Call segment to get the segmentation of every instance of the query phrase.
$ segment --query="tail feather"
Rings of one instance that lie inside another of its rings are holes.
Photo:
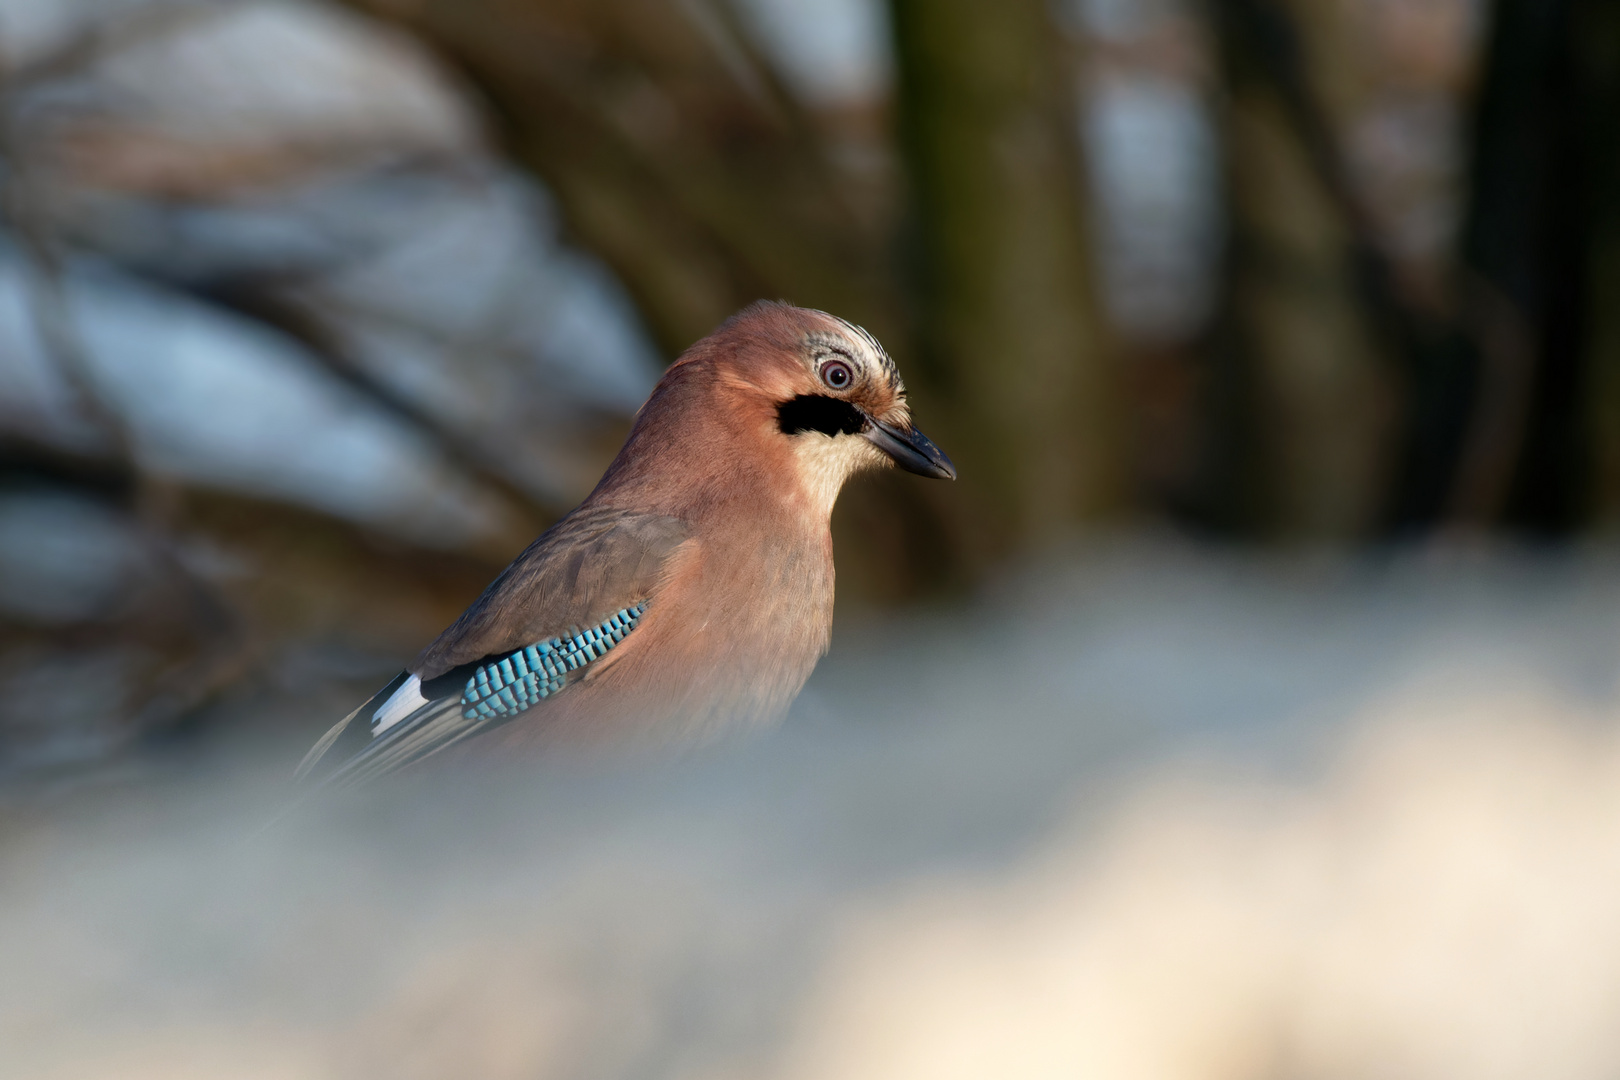
[[[325,786],[346,788],[397,770],[421,760],[490,726],[488,720],[464,717],[460,698],[454,696],[434,700],[419,708],[385,732],[377,736],[329,772],[322,781]]]
[[[303,783],[308,779],[324,756],[350,723],[365,709],[366,705],[362,704],[327,731],[314,745],[299,763],[294,772],[293,779],[295,783]]]

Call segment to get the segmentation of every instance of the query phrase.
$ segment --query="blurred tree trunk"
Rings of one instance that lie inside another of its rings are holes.
[[[1305,42],[1330,32],[1327,24],[1298,31],[1295,23],[1332,20],[1321,2],[1282,7],[1271,0],[1214,0],[1210,8],[1224,85],[1220,106],[1230,218],[1224,324],[1215,332],[1212,398],[1216,433],[1210,459],[1217,469],[1203,500],[1217,522],[1245,531],[1309,539],[1352,539],[1365,536],[1381,522],[1389,465],[1393,412],[1382,329],[1367,309],[1388,296],[1374,254],[1365,250],[1329,120],[1306,76]]]
[[[962,479],[949,500],[974,519],[969,528],[977,559],[1120,508],[1126,496],[1122,434],[1128,427],[1095,295],[1084,219],[1074,74],[1066,59],[1064,42],[1043,0],[890,0],[898,67],[900,138],[914,192],[913,222],[921,305],[917,315],[924,358],[914,379],[919,411],[960,466]]]
[[[1590,405],[1583,418],[1592,431],[1591,515],[1610,530],[1620,526],[1620,6],[1598,0],[1587,0],[1578,6],[1574,38],[1585,101],[1582,113],[1590,170],[1587,188],[1592,201],[1586,221],[1588,277],[1584,297],[1589,314],[1587,354]]]
[[[1620,517],[1620,227],[1620,160],[1615,143],[1620,126],[1620,10],[1604,0],[1498,0],[1492,10],[1485,66],[1476,109],[1470,204],[1461,243],[1461,262],[1502,312],[1497,335],[1522,339],[1499,360],[1523,369],[1508,383],[1516,397],[1503,405],[1512,423],[1503,426],[1503,519],[1533,532],[1564,533],[1596,514],[1611,522]],[[1487,336],[1482,387],[1489,387],[1491,337]],[[1483,394],[1476,410],[1488,415],[1493,403]]]
[[[1580,497],[1579,483],[1565,472],[1579,457],[1574,395],[1584,274],[1580,265],[1581,190],[1575,73],[1569,68],[1573,4],[1566,0],[1500,0],[1493,8],[1482,81],[1476,107],[1469,210],[1461,239],[1461,260],[1487,294],[1498,297],[1508,318],[1522,324],[1525,348],[1513,401],[1515,423],[1498,437],[1512,436],[1500,479],[1507,520],[1553,530],[1571,523]],[[1475,415],[1491,404],[1482,396]]]

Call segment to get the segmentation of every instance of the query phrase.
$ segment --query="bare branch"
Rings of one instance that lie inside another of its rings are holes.
[[[285,332],[306,347],[307,354],[328,374],[427,437],[455,467],[499,495],[524,518],[529,531],[536,531],[568,509],[514,482],[489,450],[371,372],[350,353],[346,344],[319,310],[284,289],[253,289],[238,287],[207,294],[214,302]]]

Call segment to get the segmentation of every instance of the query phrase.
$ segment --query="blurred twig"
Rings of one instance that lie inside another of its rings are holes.
[[[144,9],[129,17],[94,22],[61,46],[11,72],[18,85],[7,84],[6,130],[0,150],[11,165],[7,188],[10,220],[25,249],[35,300],[33,307],[46,348],[72,387],[80,408],[109,442],[112,457],[132,463],[136,505],[147,518],[157,486],[142,469],[121,417],[103,401],[69,316],[56,241],[49,233],[49,215],[42,194],[34,185],[16,103],[23,99],[22,89],[74,75],[121,48],[193,27],[198,19],[236,10],[241,5],[180,3]],[[378,378],[348,356],[342,342],[313,305],[297,302],[294,290],[275,286],[286,274],[259,273],[250,282],[186,283],[193,294],[272,326],[299,340],[330,374],[434,442],[455,466],[495,492],[524,515],[535,530],[562,510],[515,483],[484,448]],[[343,253],[346,263],[360,261],[370,252],[351,243]],[[329,261],[319,269],[332,272]]]
[[[747,42],[726,6],[703,0],[658,9],[607,2],[579,7],[499,7],[477,0],[399,4],[383,0],[349,0],[353,7],[407,27],[428,43],[486,102],[513,157],[545,179],[565,209],[569,224],[627,283],[668,355],[674,355],[738,307],[761,296],[780,296],[846,313],[893,340],[900,336],[899,306],[882,264],[888,257],[888,238],[859,228],[846,211],[844,192],[793,96]]]
[[[1390,357],[1408,369],[1420,362],[1415,354],[1432,317],[1410,302],[1398,285],[1398,274],[1380,239],[1375,222],[1353,180],[1331,116],[1311,80],[1305,46],[1295,20],[1278,0],[1214,0],[1213,7],[1219,26],[1254,63],[1255,69],[1269,84],[1321,188],[1345,229],[1355,281],[1363,303],[1386,339]]]
[[[234,286],[210,289],[206,294],[214,303],[279,330],[298,341],[325,372],[429,439],[459,471],[496,493],[525,519],[520,531],[534,533],[569,509],[515,481],[490,449],[376,375],[353,356],[342,334],[332,325],[326,297],[318,305],[301,298],[289,287],[248,286],[238,282]]]
[[[736,0],[685,0],[681,7],[699,24],[718,24],[716,51],[722,55],[731,50],[740,58],[742,69],[738,82],[757,91],[765,105],[779,117],[803,159],[814,171],[814,178],[827,201],[842,215],[841,227],[852,232],[860,230],[860,214],[852,203],[848,184],[843,182],[831,165],[826,140],[817,128],[807,109],[760,47],[746,26]]]
[[[117,405],[106,399],[73,318],[61,253],[50,231],[44,183],[36,176],[19,116],[17,93],[8,85],[0,86],[0,160],[5,164],[4,189],[0,194],[5,220],[18,244],[19,270],[28,291],[29,307],[43,352],[61,374],[80,414],[91,423],[107,454],[127,474],[129,502],[137,534],[150,564],[158,569],[192,629],[197,651],[161,682],[142,708],[149,708],[160,695],[168,699],[167,717],[180,714],[227,681],[243,662],[245,643],[232,610],[210,585],[184,565],[172,527],[176,491],[145,469],[134,437]],[[89,52],[64,49],[64,53],[82,57]]]
[[[128,13],[105,17],[95,17],[55,47],[9,67],[0,65],[0,76],[9,92],[16,95],[43,83],[76,75],[118,51],[147,40],[164,37],[203,20],[231,13],[242,6],[234,0],[182,0],[173,3],[148,4]]]

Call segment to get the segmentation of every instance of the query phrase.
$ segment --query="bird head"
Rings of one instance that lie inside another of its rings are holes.
[[[630,437],[598,489],[615,500],[676,509],[694,499],[710,503],[720,491],[741,496],[745,476],[796,477],[797,484],[772,486],[790,499],[802,498],[814,517],[826,520],[846,479],[868,469],[896,466],[927,477],[955,479],[954,465],[912,422],[903,383],[892,359],[869,332],[836,316],[779,302],[760,301],[739,312],[675,361],[639,413]]]
[[[746,399],[757,408],[748,410],[770,431],[765,438],[786,444],[805,488],[829,509],[845,479],[858,472],[892,465],[926,477],[955,479],[952,462],[912,423],[904,385],[895,364],[874,336],[859,326],[824,312],[764,301],[744,310],[717,332],[712,357],[721,378],[739,401]]]

